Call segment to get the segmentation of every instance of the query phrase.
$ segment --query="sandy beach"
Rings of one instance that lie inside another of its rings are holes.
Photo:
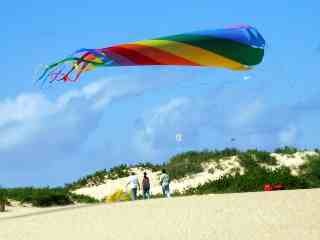
[[[320,216],[318,212],[320,205],[320,188],[310,190],[294,190],[286,191],[212,195],[175,198],[110,204],[101,204],[46,212],[43,210],[34,212],[25,216],[10,215],[0,218],[0,239],[6,240],[69,239],[85,240],[90,239],[113,239],[117,240],[138,239],[181,239],[185,240],[194,239],[279,239],[297,239],[320,240]]]

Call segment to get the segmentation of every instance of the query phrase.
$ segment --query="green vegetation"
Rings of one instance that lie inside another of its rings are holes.
[[[6,198],[18,201],[22,203],[29,203],[33,205],[39,207],[58,206],[67,205],[75,203],[92,203],[98,201],[87,196],[77,195],[72,193],[66,188],[39,188],[27,187],[25,188],[13,188],[5,189]]]
[[[217,162],[219,165],[219,162],[222,158],[237,155],[241,152],[236,149],[227,148],[221,151],[216,150],[212,151],[205,150],[200,152],[196,151],[191,151],[176,155],[169,160],[163,167],[167,170],[170,175],[171,179],[180,179],[184,177],[189,175],[198,173],[203,171],[203,164],[213,161]]]
[[[286,146],[281,148],[277,148],[273,151],[276,153],[283,154],[291,155],[296,153],[297,151],[298,153],[298,149],[294,147],[293,147]]]
[[[171,179],[179,179],[184,177],[190,174],[193,174],[197,173],[202,172],[203,168],[202,169],[201,163],[205,160],[200,157],[202,156],[197,153],[198,152],[188,152],[183,154],[177,155],[170,159],[168,163],[167,163],[165,167],[168,172],[170,175]]]
[[[94,203],[99,203],[99,200],[96,199],[88,196],[86,195],[82,195],[71,193],[69,195],[72,201],[72,202],[79,203],[87,203],[85,204]]]
[[[273,158],[269,152],[255,150],[248,150],[245,152],[238,154],[239,161],[241,166],[245,169],[245,172],[251,171],[251,170],[259,168],[261,164],[264,164],[268,166],[275,166],[277,163],[276,159],[274,157]]]
[[[228,148],[221,151],[210,151],[206,150],[201,152],[194,151],[190,151],[185,153],[179,154],[171,158],[165,166],[170,175],[172,179],[179,179],[192,174],[198,173],[203,171],[203,163],[207,163],[213,161],[217,163],[217,169],[222,170],[221,162],[223,158],[231,157],[232,156],[236,156],[240,159],[240,163],[245,169],[250,168],[255,168],[260,164],[273,165],[277,165],[276,158],[272,157],[270,153],[265,151],[259,151],[255,149],[249,150],[242,152],[236,149],[230,149]],[[215,169],[211,169],[210,172],[213,173]]]
[[[275,159],[267,152],[255,150],[249,150],[245,153],[233,148],[227,148],[220,151],[216,150],[208,151],[210,150],[198,151],[190,151],[173,156],[167,163],[159,164],[153,164],[149,162],[141,163],[130,166],[124,164],[114,167],[107,171],[106,169],[99,171],[80,179],[73,183],[66,185],[68,189],[75,189],[90,185],[98,185],[104,183],[106,179],[114,179],[130,176],[130,168],[135,167],[152,170],[153,171],[159,171],[163,168],[167,170],[170,175],[171,179],[180,179],[189,175],[198,173],[203,171],[203,164],[213,161],[217,163],[221,170],[223,167],[219,164],[223,158],[234,156],[240,156],[244,155],[243,159],[247,157],[251,154],[259,163],[262,163],[272,165],[276,164]]]
[[[291,175],[290,169],[286,167],[277,168],[276,170],[270,170],[265,166],[276,166],[278,161],[268,152],[264,151],[260,151],[253,149],[243,152],[233,149],[225,149],[227,150],[219,151],[187,152],[173,157],[166,166],[170,174],[172,179],[178,179],[182,177],[202,171],[202,163],[213,161],[220,162],[219,159],[223,159],[224,157],[237,156],[241,165],[245,170],[243,175],[240,174],[240,169],[235,169],[230,174],[226,175],[215,181],[209,182],[201,186],[187,190],[184,194],[188,195],[193,194],[221,193],[232,192],[262,191],[265,183],[269,183],[273,184],[280,183],[284,185],[286,189],[294,189],[320,187],[320,155],[310,156],[309,155],[307,163],[303,166],[303,175],[299,176],[295,176]],[[286,154],[292,154],[298,151],[297,149],[290,147],[285,147],[275,150],[279,153]],[[214,169],[210,169],[210,173],[214,173]]]
[[[309,183],[311,187],[320,187],[320,155],[315,155],[311,156],[307,156],[307,160],[305,164],[300,167],[301,174],[299,175],[303,178]]]
[[[98,185],[105,182],[106,179],[115,179],[130,176],[132,166],[155,171],[159,171],[163,168],[167,170],[171,179],[179,179],[197,173],[202,172],[205,164],[212,162],[216,163],[214,168],[212,165],[208,171],[213,174],[218,169],[223,167],[222,163],[227,157],[236,156],[244,172],[241,176],[240,172],[240,168],[233,167],[230,173],[224,176],[219,179],[194,188],[189,189],[184,193],[175,192],[171,195],[176,196],[198,194],[262,191],[264,184],[268,183],[275,184],[280,183],[284,185],[286,189],[295,189],[316,188],[320,187],[320,150],[315,151],[319,154],[306,156],[306,163],[300,167],[298,176],[291,175],[290,169],[286,167],[279,167],[274,170],[269,169],[268,166],[277,166],[277,161],[269,152],[252,149],[245,151],[241,151],[227,148],[221,151],[214,150],[194,151],[190,151],[173,156],[169,161],[163,164],[141,163],[130,166],[124,164],[114,167],[109,170],[105,170],[98,171],[64,187],[54,188],[36,188],[30,187],[20,188],[0,189],[0,203],[10,199],[18,201],[22,203],[29,203],[35,206],[43,207],[64,205],[76,203],[96,203],[100,201],[87,196],[74,194],[72,190],[85,186],[92,185]],[[129,194],[119,191],[107,199],[108,202],[125,201],[129,200]],[[292,155],[298,151],[296,148],[291,147],[277,148],[274,152]],[[160,194],[151,198],[161,197],[163,195]]]
[[[0,212],[6,211],[5,210],[5,205],[7,205],[8,204],[6,192],[5,190],[0,188]]]
[[[166,165],[164,164],[155,164],[148,162],[141,162],[137,164],[132,166],[133,167],[141,168],[144,169],[148,169],[152,171],[153,172],[159,171]]]
[[[108,174],[108,172],[105,168],[104,170],[98,171],[97,171],[94,173],[86,176],[70,184],[66,184],[65,187],[71,190],[77,189],[88,185],[89,183],[93,185],[98,185],[102,183],[104,183],[105,179]]]
[[[129,176],[131,172],[129,166],[125,164],[120,164],[122,165],[116,166],[110,169],[106,176],[107,176],[108,179],[115,179],[120,178],[127,177]]]
[[[262,191],[265,183],[270,183],[272,184],[281,183],[288,189],[309,188],[310,186],[307,181],[303,178],[298,177],[290,175],[290,169],[284,167],[277,169],[273,171],[267,169],[263,167],[257,167],[255,168],[251,168],[242,175],[238,173],[234,175],[226,175],[215,181],[211,181],[203,185],[193,188],[189,189],[184,193],[187,195],[199,194],[220,193],[252,192],[257,191]]]
[[[97,186],[104,183],[106,179],[115,179],[129,176],[131,172],[130,173],[130,168],[127,164],[123,164],[114,167],[109,170],[104,169],[96,172],[92,174],[86,176],[70,184],[66,184],[66,188],[73,190],[90,185]]]

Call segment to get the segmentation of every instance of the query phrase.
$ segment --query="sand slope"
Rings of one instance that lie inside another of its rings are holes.
[[[165,240],[178,239],[184,240],[223,239],[273,239],[292,239],[320,240],[320,189],[307,190],[230,194],[226,194],[199,196],[131,202],[107,205],[103,204],[36,215],[9,219],[4,218],[0,219],[0,240],[32,240],[75,239],[79,240],[96,239],[132,240],[139,239]]]
[[[233,156],[234,157],[226,157],[221,159],[220,169],[214,161],[204,164],[204,171],[200,173],[194,174],[178,180],[173,180],[170,185],[171,192],[182,192],[189,188],[196,187],[210,181],[219,179],[222,176],[233,171],[231,170],[235,168],[240,168],[240,173],[245,172],[241,166],[237,157]],[[97,186],[91,186],[83,187],[74,191],[75,193],[89,196],[100,200],[120,189],[127,191],[125,186],[128,181],[128,177],[120,178],[114,180],[106,179],[104,183]],[[283,166],[290,167],[292,175],[297,175],[299,166],[305,163],[307,155],[315,155],[318,153],[311,151],[304,151],[289,155],[272,153],[271,155],[277,160],[277,165],[272,167],[268,166],[266,167],[273,169]],[[159,194],[163,192],[159,182],[160,171],[156,172],[151,172],[153,171],[137,168],[131,168],[131,170],[137,174],[141,183],[143,176],[143,172],[146,171],[150,179],[151,185],[151,194]],[[213,169],[213,172],[209,171]]]

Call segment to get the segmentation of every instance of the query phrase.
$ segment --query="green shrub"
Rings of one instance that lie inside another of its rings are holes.
[[[269,165],[276,165],[277,163],[276,158],[272,156],[271,155],[269,152],[263,151],[259,151],[256,149],[252,149],[254,150],[249,150],[245,153],[250,154],[251,154],[253,159],[259,163],[261,163]]]
[[[245,170],[245,172],[249,171],[253,169],[259,168],[258,162],[256,161],[255,156],[254,154],[250,154],[250,152],[246,152],[238,155],[239,160],[240,164]]]
[[[276,153],[281,154],[286,154],[291,155],[296,153],[297,151],[298,153],[298,149],[294,147],[293,147],[286,146],[281,148],[277,148],[273,151]]]
[[[190,151],[173,156],[164,166],[167,170],[170,175],[171,179],[179,179],[184,177],[188,175],[195,174],[204,171],[202,164],[212,161],[216,161],[219,165],[221,158],[234,156],[240,153],[237,149],[231,148],[227,148],[220,151],[216,150],[212,151],[206,150],[200,152],[196,151]]]
[[[12,188],[6,189],[6,193],[8,198],[11,199],[24,203],[24,202],[28,202],[30,203],[32,199],[32,193],[34,189],[35,188],[29,187],[25,187],[27,188]]]
[[[320,187],[320,156],[318,155],[314,155],[312,156],[307,156],[307,158],[306,163],[301,166],[300,169],[302,173],[301,172],[301,176],[305,178],[310,184],[313,187]]]
[[[141,162],[132,166],[133,167],[141,168],[145,169],[149,169],[153,172],[160,171],[163,167],[164,169],[164,164],[153,164],[149,162]]]
[[[99,203],[100,201],[96,199],[86,195],[77,194],[71,193],[70,196],[72,201],[78,203]]]
[[[318,154],[320,154],[320,149],[316,148],[313,150]]]
[[[65,187],[70,190],[73,190],[88,186],[88,184],[91,184],[95,186],[105,183],[105,178],[111,179],[115,179],[129,176],[130,174],[130,170],[127,164],[121,164],[121,165],[113,167],[108,171],[105,169],[96,172],[90,175],[88,175],[70,184],[65,184]]]
[[[107,177],[110,179],[116,179],[130,176],[131,171],[130,170],[127,164],[121,164],[121,165],[111,168],[109,172],[107,173]]]
[[[108,171],[105,169],[98,171],[90,175],[88,175],[74,182],[69,184],[65,184],[65,187],[70,190],[74,190],[79,188],[87,186],[89,183],[93,185],[97,185],[101,184],[105,182],[105,179],[108,174]]]
[[[240,152],[240,151],[234,148],[225,148],[225,149],[219,152],[220,151],[216,151],[216,153],[219,157],[223,156],[221,157],[229,157],[238,155]]]
[[[212,167],[208,169],[208,173],[213,174],[215,173],[215,168]]]
[[[0,187],[0,211],[4,211],[5,209],[5,205],[9,205],[8,204],[7,194],[5,189],[1,189]]]
[[[25,188],[16,188],[6,189],[7,197],[14,200],[18,201],[22,203],[30,203],[34,206],[45,207],[47,206],[64,205],[72,204],[73,203],[70,198],[68,190],[63,188],[38,188],[29,187]]]
[[[179,179],[184,177],[188,175],[195,174],[203,171],[203,168],[200,161],[196,159],[182,158],[179,155],[178,157],[172,158],[166,166],[166,168],[169,174],[171,179]]]
[[[56,206],[61,206],[66,205],[73,204],[73,203],[68,195],[64,193],[60,192],[41,191],[37,191],[33,194],[32,199],[32,201],[31,202],[33,206],[41,207]]]
[[[244,175],[237,173],[234,176],[230,174],[223,176],[217,180],[209,182],[203,185],[193,188],[189,189],[185,192],[187,195],[198,194],[221,193],[227,193],[262,191],[264,184],[269,183],[273,184],[280,183],[284,185],[286,189],[310,188],[310,184],[304,179],[296,176],[292,176],[289,168],[283,167],[273,171],[262,167],[256,167],[254,168],[250,168],[250,170],[246,171]]]

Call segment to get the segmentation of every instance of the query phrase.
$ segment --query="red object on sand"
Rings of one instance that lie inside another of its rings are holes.
[[[264,191],[272,191],[273,189],[272,190],[272,185],[270,184],[265,184],[264,187]]]
[[[270,191],[279,190],[283,190],[285,189],[283,184],[265,184],[264,187],[264,191]]]
[[[274,184],[273,187],[274,190],[284,190],[284,188],[283,184]]]

